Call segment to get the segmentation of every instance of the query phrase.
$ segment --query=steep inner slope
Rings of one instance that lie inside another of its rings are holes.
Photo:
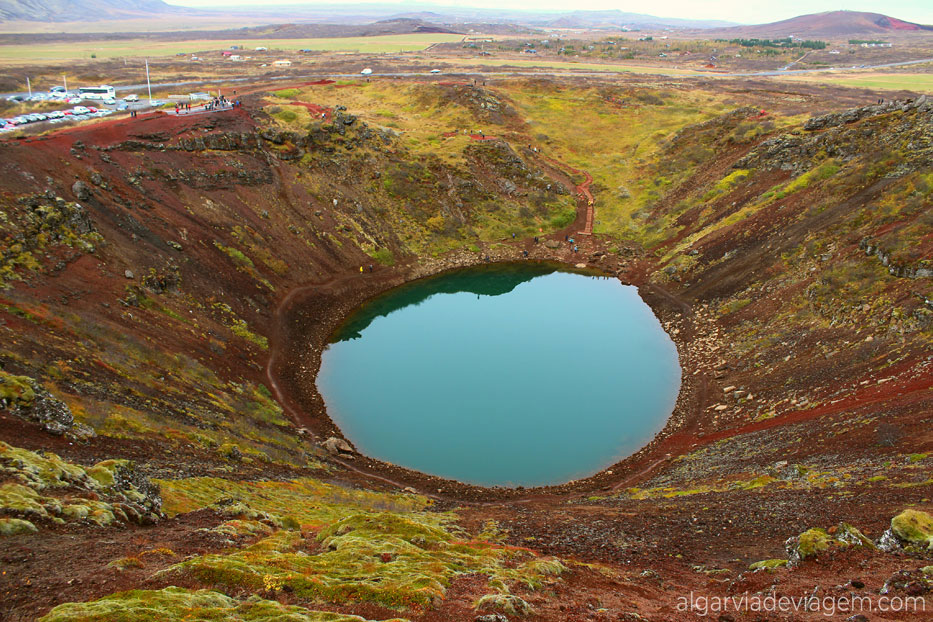
[[[283,611],[312,620],[321,608],[381,619],[468,619],[475,610],[520,612],[529,605],[540,619],[583,619],[594,610],[663,620],[677,614],[673,588],[728,594],[770,586],[793,595],[840,583],[839,574],[857,571],[874,594],[895,570],[914,570],[931,562],[879,553],[827,540],[828,554],[792,569],[746,573],[749,563],[781,557],[786,537],[845,520],[878,537],[905,506],[930,509],[931,309],[931,104],[923,99],[806,118],[828,104],[807,87],[785,92],[627,83],[508,82],[487,86],[385,82],[307,85],[247,97],[245,107],[221,114],[116,120],[0,145],[2,372],[2,511],[9,572],[0,579],[4,615],[34,617],[65,601],[84,601],[138,586],[152,591],[113,597],[96,605],[99,618],[149,603],[169,618],[189,606],[213,615],[261,619]],[[679,346],[686,382],[667,429],[641,453],[588,480],[546,490],[485,490],[426,477],[345,452],[326,439],[339,436],[312,385],[322,345],[341,317],[368,297],[409,279],[487,260],[529,259],[584,264],[638,286]],[[55,611],[49,620],[93,614],[75,604]],[[579,236],[592,206],[594,235]],[[910,547],[903,529],[890,541]],[[574,234],[580,253],[563,241]]]

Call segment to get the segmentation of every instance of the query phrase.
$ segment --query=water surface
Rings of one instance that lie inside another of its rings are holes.
[[[371,301],[351,315],[324,351],[317,384],[332,419],[361,452],[378,459],[439,476],[482,485],[552,485],[590,475],[643,447],[664,425],[674,406],[681,379],[676,348],[635,289],[612,279],[558,271],[546,266],[522,264],[463,270],[407,284]]]

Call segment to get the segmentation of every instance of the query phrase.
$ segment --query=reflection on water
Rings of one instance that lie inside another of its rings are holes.
[[[563,482],[591,474],[642,447],[661,429],[672,411],[680,383],[680,370],[675,347],[636,290],[614,280],[556,271],[550,266],[520,264],[463,270],[408,284],[367,303],[347,320],[323,354],[317,383],[332,419],[363,454],[436,475],[484,485],[539,485]]]

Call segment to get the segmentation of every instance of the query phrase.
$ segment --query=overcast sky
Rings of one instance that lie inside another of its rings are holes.
[[[933,0],[812,0],[786,0],[761,2],[752,0],[669,0],[655,3],[630,0],[527,0],[441,0],[422,2],[412,2],[404,0],[368,0],[365,4],[377,4],[395,7],[401,12],[419,9],[425,5],[437,5],[459,7],[476,7],[515,10],[549,10],[558,11],[618,9],[624,11],[667,17],[728,20],[743,23],[762,23],[780,20],[803,14],[843,9],[881,13],[904,20],[933,25]],[[309,2],[303,0],[167,0],[170,4],[205,7],[254,6],[258,9],[269,10],[272,5],[299,4],[316,4],[347,5],[356,2],[343,0]]]

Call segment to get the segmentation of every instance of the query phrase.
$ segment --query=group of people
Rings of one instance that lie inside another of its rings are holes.
[[[227,99],[224,95],[220,95],[204,104],[204,111],[210,111],[228,109],[241,106],[240,99],[233,100]],[[188,115],[191,111],[191,103],[175,103],[175,115],[184,113]],[[131,116],[135,116],[135,113],[131,112]]]
[[[240,99],[232,100],[228,100],[225,96],[221,95],[219,97],[215,98],[207,104],[206,103],[205,109],[209,111],[221,109],[240,107]]]

